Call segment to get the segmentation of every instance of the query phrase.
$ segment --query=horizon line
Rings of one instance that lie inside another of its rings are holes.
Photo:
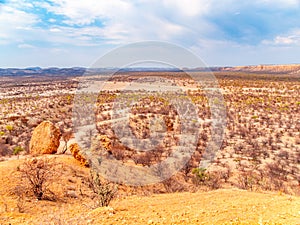
[[[113,69],[162,69],[166,69],[175,70],[173,69],[179,70],[186,69],[191,70],[195,69],[214,68],[234,68],[245,67],[266,66],[300,66],[300,63],[291,63],[289,64],[259,64],[239,65],[234,65],[236,66],[228,65],[222,66],[220,65],[196,67],[186,67],[184,66],[180,68],[170,67],[154,67],[156,66],[148,67],[99,67],[95,67],[75,66],[65,66],[67,67],[61,66],[51,66],[47,67],[39,66],[17,67],[0,67],[1,70],[10,69],[17,69],[24,70],[29,69],[27,70],[40,69],[42,70],[47,69],[108,69],[106,70]]]

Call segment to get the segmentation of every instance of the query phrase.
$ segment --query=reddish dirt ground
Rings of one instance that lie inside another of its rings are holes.
[[[93,209],[88,206],[89,201],[82,199],[71,198],[56,202],[46,201],[38,201],[33,198],[26,200],[24,213],[19,213],[16,206],[17,198],[11,191],[18,181],[16,174],[16,168],[23,160],[12,160],[0,162],[0,224],[6,225],[11,224],[175,224],[288,224],[300,224],[300,197],[283,194],[279,192],[252,192],[235,189],[222,189],[214,191],[190,193],[178,193],[143,196],[137,196],[119,197],[113,201],[109,207],[99,208]],[[56,162],[65,165],[72,166],[83,173],[88,174],[88,169],[80,166],[74,159],[69,156],[55,156]],[[65,185],[63,178],[60,185]],[[64,176],[72,176],[65,173]]]

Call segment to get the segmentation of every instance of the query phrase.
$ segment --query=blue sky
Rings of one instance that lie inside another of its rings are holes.
[[[300,0],[208,0],[134,0],[130,1],[122,0],[49,0],[45,1],[31,0],[0,0],[0,67],[27,67],[36,66],[47,67],[56,66],[60,67],[83,66],[87,67],[100,57],[111,50],[122,45],[138,41],[151,40],[164,41],[185,47],[197,55],[209,66],[225,66],[263,64],[283,64],[300,63]]]

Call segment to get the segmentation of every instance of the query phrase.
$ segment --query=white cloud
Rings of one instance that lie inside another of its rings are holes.
[[[233,48],[237,52],[241,49],[246,52],[251,48],[244,43],[239,45],[239,37],[234,39],[235,26],[241,26],[245,23],[256,26],[267,33],[266,37],[273,35],[271,39],[262,41],[263,46],[271,47],[283,45],[288,46],[300,45],[300,31],[294,31],[283,35],[286,29],[279,28],[279,34],[270,33],[267,28],[272,29],[273,23],[280,27],[281,23],[276,20],[258,24],[264,17],[259,18],[248,23],[250,13],[257,9],[262,9],[257,13],[270,12],[281,10],[298,9],[300,0],[255,0],[251,1],[229,0],[113,0],[50,0],[46,1],[38,0],[33,1],[27,0],[11,0],[2,5],[0,12],[0,44],[13,43],[20,48],[29,48],[28,43],[33,43],[35,47],[52,49],[45,52],[52,54],[68,54],[62,50],[70,50],[75,46],[82,50],[82,55],[89,55],[90,48],[84,48],[92,46],[103,49],[116,45],[145,40],[159,40],[172,42],[190,48],[201,50],[211,57],[209,61],[213,61],[219,49],[223,49],[222,54],[230,60],[229,54]],[[40,21],[45,17],[39,14],[39,8],[47,9],[52,18],[46,17],[46,21]],[[239,16],[235,17],[243,19],[234,21],[231,16],[235,14]],[[295,28],[299,24],[293,24]],[[224,17],[224,27],[222,22]],[[290,23],[285,23],[290,27]],[[218,60],[222,60],[220,55]],[[256,41],[253,45],[257,45]]]
[[[51,18],[48,20],[50,23],[54,23],[58,21],[57,20],[53,18]]]
[[[13,0],[12,4],[4,5],[2,6],[0,16],[0,31],[1,29],[0,37],[1,43],[8,43],[16,41],[16,42],[20,42],[24,41],[21,39],[23,39],[21,34],[25,31],[31,30],[38,20],[37,16],[33,14],[27,13],[14,7],[15,2]]]
[[[125,1],[119,0],[102,1],[94,0],[86,0],[82,1],[78,0],[77,1],[71,0],[51,0],[51,4],[45,2],[39,5],[46,8],[47,10],[51,12],[59,15],[63,15],[68,18],[64,22],[70,25],[87,25],[93,23],[97,19],[113,19],[119,16],[125,15],[126,13],[130,13],[132,7],[130,3]]]
[[[23,49],[30,48],[36,48],[32,45],[23,43],[24,44],[20,44],[19,43],[18,48],[25,48]]]
[[[163,0],[163,4],[168,8],[172,8],[176,10],[174,11],[177,13],[183,14],[185,16],[191,17],[198,16],[201,14],[205,14],[210,11],[211,5],[211,1],[203,0]]]
[[[296,38],[292,36],[286,37],[277,36],[274,40],[274,43],[280,45],[288,45],[297,43],[298,41],[299,40],[295,39]]]
[[[274,39],[270,40],[264,40],[262,43],[266,45],[268,45],[291,46],[300,45],[300,30],[298,29],[291,31],[289,34],[281,35],[276,36]]]
[[[54,28],[50,28],[49,31],[52,32],[57,32],[55,33],[60,32],[61,32],[61,29],[60,29],[56,27],[52,27]]]
[[[273,7],[287,8],[294,7],[299,7],[300,3],[300,1],[298,0],[256,0],[257,4],[265,4],[270,6]]]
[[[23,9],[26,8],[32,8],[34,7],[32,3],[28,0],[8,0],[7,3],[8,4],[12,7],[15,8]]]
[[[90,45],[97,45],[101,39],[101,44],[109,43],[110,44],[119,44],[136,41],[153,39],[168,40],[188,32],[187,28],[164,17],[164,12],[162,16],[156,12],[160,3],[156,0],[152,2],[148,2],[138,1],[139,2],[116,0],[107,1],[87,0],[83,1],[63,0],[52,0],[50,4],[45,2],[36,4],[37,6],[42,7],[55,14],[62,15],[66,18],[64,22],[68,25],[64,26],[58,26],[50,28],[51,35],[60,33],[62,35],[61,40],[65,40],[71,36],[78,39],[77,45],[82,45],[82,40],[90,41]],[[96,20],[100,21],[103,25],[99,27],[99,26],[92,25]],[[72,28],[73,25],[82,26],[79,28]],[[87,36],[92,37],[94,38],[88,38]]]
[[[15,27],[25,30],[27,29],[29,33],[22,35],[18,35],[22,42],[24,38],[34,38],[51,42],[71,44],[82,46],[88,46],[100,44],[121,44],[135,41],[148,40],[161,40],[175,42],[179,40],[188,40],[188,42],[195,42],[199,38],[205,38],[205,36],[215,33],[218,28],[213,24],[207,20],[206,16],[216,13],[225,11],[228,7],[237,9],[242,4],[235,0],[225,0],[221,3],[216,0],[155,0],[151,1],[141,0],[132,1],[126,0],[112,0],[108,1],[88,0],[62,0],[34,1],[31,3],[25,0],[21,0],[21,6],[26,8],[37,7],[41,7],[54,14],[63,16],[65,25],[53,26],[49,28],[39,27],[34,27],[31,37],[28,29],[34,25],[38,20],[37,16],[24,12],[16,6],[18,0],[11,0],[11,7],[15,7],[14,12],[25,15],[14,15],[9,18],[12,24],[7,26],[4,30],[6,36]],[[54,24],[59,20],[55,17],[47,20]],[[269,0],[255,1],[267,4]],[[94,25],[95,20],[102,25],[98,26]],[[22,23],[16,25],[15,19]],[[1,17],[8,17],[3,12]],[[291,2],[295,0],[287,0]]]
[[[68,53],[69,52],[65,49],[59,48],[54,48],[50,49],[50,52],[56,54]]]

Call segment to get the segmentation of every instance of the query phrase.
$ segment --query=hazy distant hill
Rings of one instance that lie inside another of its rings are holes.
[[[55,76],[79,76],[85,74],[94,74],[114,72],[139,71],[170,71],[172,72],[177,71],[181,71],[181,69],[171,68],[145,68],[141,67],[133,68],[91,68],[93,69],[80,67],[64,68],[51,67],[51,68],[30,67],[30,68],[21,69],[19,68],[6,68],[0,69],[0,76]],[[182,71],[220,71],[243,72],[257,73],[292,74],[300,74],[300,64],[293,64],[289,65],[260,65],[248,66],[226,67],[210,67],[188,68],[183,68]]]
[[[86,70],[86,69],[81,67],[65,68],[58,68],[54,67],[50,68],[45,68],[43,69],[39,67],[32,67],[30,68],[21,69],[17,68],[12,68],[0,69],[0,76],[23,76],[42,75],[82,75]]]
[[[225,71],[237,71],[244,72],[263,73],[272,73],[291,74],[295,74],[300,73],[300,64],[292,64],[290,65],[261,65],[247,66],[229,67],[225,67],[220,70]]]

